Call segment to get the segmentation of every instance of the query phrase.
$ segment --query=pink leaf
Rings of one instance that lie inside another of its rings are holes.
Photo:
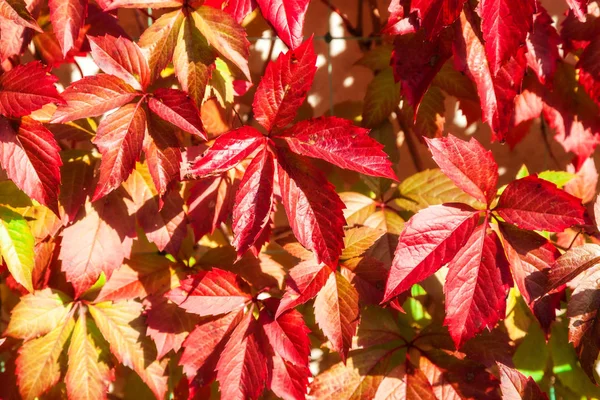
[[[258,156],[256,156],[248,166],[238,189],[234,205],[232,226],[235,237],[233,243],[240,258],[249,248],[255,256],[259,253],[261,248],[268,236],[270,229],[270,218],[275,202],[273,190],[275,167],[274,157],[270,149],[265,147]]]
[[[486,151],[473,137],[467,142],[459,139],[449,134],[446,138],[432,139],[425,139],[434,159],[441,169],[456,185],[479,201],[490,204],[496,195],[496,187],[498,179],[498,167],[490,151]]]
[[[115,37],[108,35],[101,37],[88,37],[90,44],[92,57],[97,64],[104,72],[118,77],[136,89],[145,89],[150,82],[150,71],[146,59],[137,44],[124,37],[115,38]]]
[[[126,83],[116,76],[105,74],[99,74],[97,75],[85,77],[80,80],[75,82],[65,89],[61,95],[67,104],[59,106],[52,117],[52,123],[63,123],[83,118],[99,116],[111,110],[122,106],[133,100],[139,93]]]
[[[444,265],[452,260],[457,253],[465,244],[478,223],[479,217],[479,212],[465,205],[437,205],[422,210],[413,216],[405,225],[399,240],[392,265],[386,285],[384,301],[388,301],[399,294],[411,288],[412,285],[421,281],[434,273]]]
[[[352,338],[355,334],[358,323],[359,313],[358,294],[356,290],[338,271],[329,275],[327,282],[319,292],[316,297],[314,305],[316,321],[325,335],[331,342],[333,349],[339,353],[345,362],[349,349],[352,344]]]
[[[273,365],[272,370],[269,375],[268,387],[278,396],[285,400],[302,400],[306,398],[308,379],[311,375],[310,370],[305,366],[300,366],[292,364],[283,359],[279,354],[273,354],[271,361]]]
[[[54,76],[48,74],[50,68],[44,66],[38,61],[16,66],[11,70],[0,75],[0,114],[9,117],[18,117],[25,116],[49,103],[63,104],[64,100],[60,96],[55,88],[54,84],[58,79]]]
[[[342,168],[353,170],[368,175],[377,176],[397,180],[396,176],[391,167],[391,163],[383,149],[383,145],[370,137],[368,130],[353,125],[351,121],[335,117],[324,117],[315,119],[301,121],[285,132],[281,136],[287,143],[290,149],[295,153],[315,158],[320,158]]]
[[[269,64],[257,88],[253,103],[253,110],[257,121],[268,131],[284,128],[293,121],[299,108],[304,101],[312,84],[316,70],[316,55],[313,49],[313,42],[311,37],[295,50],[280,55],[276,61]]]
[[[508,400],[519,400],[523,399],[532,400],[547,400],[548,398],[546,394],[542,392],[540,388],[534,380],[530,377],[525,376],[515,368],[511,368],[501,363],[497,363],[500,374],[502,398]]]
[[[23,118],[18,127],[13,128],[10,121],[0,116],[0,164],[12,181],[31,198],[50,208],[58,216],[58,196],[61,179],[60,174],[60,167],[62,163],[59,153],[60,149],[53,136],[42,124],[30,118]]]
[[[586,16],[588,5],[589,0],[566,0],[566,2],[573,13],[577,18],[577,19],[581,21],[585,21],[586,20]]]
[[[538,13],[534,15],[534,20],[532,30],[527,36],[527,63],[542,83],[551,82],[560,56],[558,51],[558,47],[561,43],[561,39],[553,25],[552,18],[542,6],[538,4]]]
[[[287,46],[293,50],[301,45],[303,38],[303,30],[305,14],[310,0],[257,0],[262,13],[266,20],[274,27],[276,32],[279,37]]]
[[[202,316],[206,316],[224,314],[243,307],[246,302],[250,300],[251,296],[241,291],[236,280],[236,275],[230,272],[215,268],[209,271],[202,271],[180,282],[180,286],[168,292],[166,297],[187,311]]]
[[[220,174],[234,167],[244,159],[252,154],[255,150],[264,145],[266,138],[257,130],[251,127],[245,126],[225,134],[218,137],[213,144],[202,156],[195,160],[186,172],[195,177],[201,177]]]
[[[458,349],[467,341],[485,328],[492,329],[501,317],[505,317],[506,297],[509,289],[512,284],[508,270],[508,265],[500,242],[495,232],[489,229],[487,221],[473,232],[463,250],[448,264],[449,270],[444,289],[446,301],[446,318],[443,324],[448,326],[451,336]]]
[[[88,2],[85,0],[49,0],[48,4],[50,11],[50,17],[54,33],[61,47],[63,56],[66,56],[69,51],[75,47],[80,34],[80,30],[84,24],[87,11],[87,6]]]
[[[522,229],[535,230],[544,230],[554,232],[560,232],[574,225],[580,225],[586,222],[584,218],[585,208],[581,205],[581,200],[559,189],[555,185],[536,176],[529,176],[510,183],[500,197],[496,210],[501,217],[507,222],[516,225]]]

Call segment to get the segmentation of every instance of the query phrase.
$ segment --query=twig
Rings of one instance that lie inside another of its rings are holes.
[[[137,11],[141,12],[143,14],[148,18],[150,18],[153,22],[156,21],[157,18],[150,13],[145,9],[137,9]]]
[[[321,2],[327,6],[330,10],[339,15],[347,31],[352,35],[356,37],[362,36],[362,32],[354,27],[352,23],[349,19],[347,15],[337,8],[337,7],[330,3],[330,0],[321,0]]]
[[[372,23],[373,33],[378,34],[381,30],[382,29],[381,22],[381,15],[379,11],[377,0],[369,0],[369,4],[371,11],[371,17]]]
[[[548,141],[547,128],[546,122],[544,117],[542,114],[540,117],[540,132],[542,136],[544,144],[544,145],[550,157],[556,165],[560,167],[560,164],[558,160],[552,151],[550,142]]]
[[[404,137],[412,160],[416,170],[419,172],[423,171],[424,169],[423,163],[421,159],[417,145],[412,137],[413,133],[412,129],[407,126],[402,119],[401,114],[402,112],[399,107],[396,108],[397,120],[400,128],[404,133]]]

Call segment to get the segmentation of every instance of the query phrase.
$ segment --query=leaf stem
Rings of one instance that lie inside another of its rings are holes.
[[[421,159],[417,145],[414,140],[413,136],[414,132],[405,124],[401,116],[402,112],[398,106],[396,109],[397,120],[401,130],[404,132],[404,137],[412,160],[416,170],[419,172],[423,171],[424,169],[423,163]]]

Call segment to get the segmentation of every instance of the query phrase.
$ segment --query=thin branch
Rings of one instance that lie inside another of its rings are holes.
[[[137,11],[141,13],[146,16],[146,17],[151,19],[154,23],[155,22],[157,18],[150,13],[145,9],[137,9]]]
[[[362,32],[354,27],[352,23],[349,19],[348,16],[331,3],[330,0],[321,0],[321,2],[327,6],[331,11],[339,15],[347,31],[353,36],[358,37],[362,36]]]
[[[369,4],[371,12],[372,28],[374,34],[378,34],[381,31],[382,27],[381,20],[381,16],[378,5],[377,0],[369,0]]]
[[[423,163],[421,159],[417,144],[414,140],[413,136],[414,132],[405,124],[401,116],[402,112],[398,106],[396,109],[397,119],[400,128],[404,133],[404,137],[412,160],[416,170],[419,172],[423,171],[424,169]]]
[[[540,117],[540,132],[542,136],[544,144],[545,147],[550,157],[557,166],[560,167],[560,163],[554,154],[551,148],[551,145],[548,139],[547,124],[543,115],[541,116]]]

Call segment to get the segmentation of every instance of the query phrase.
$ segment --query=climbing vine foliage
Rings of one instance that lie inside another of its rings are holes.
[[[376,399],[566,399],[599,397],[600,315],[600,201],[596,201],[595,148],[600,141],[600,4],[591,0],[393,0],[380,9],[377,1],[237,0],[0,0],[0,399]],[[314,112],[322,89],[320,56],[335,64],[334,53],[322,50],[339,39],[307,23],[311,14],[337,13],[348,36],[355,36],[351,54],[356,68],[369,77],[361,101],[333,104],[323,116]],[[527,142],[543,149],[554,164],[549,169],[529,170],[515,154]],[[450,116],[460,116],[473,138],[450,123]],[[565,15],[553,15],[544,7],[561,3]],[[266,61],[254,42],[270,45]],[[361,7],[357,25],[345,13]],[[500,166],[490,144],[506,153]],[[408,170],[411,157],[418,173]]]

